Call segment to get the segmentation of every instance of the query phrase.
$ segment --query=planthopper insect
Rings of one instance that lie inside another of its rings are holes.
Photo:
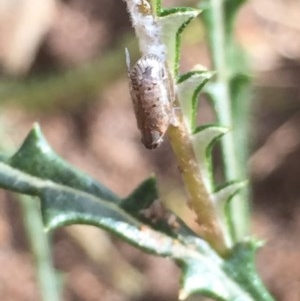
[[[130,66],[130,60],[128,51],[126,48],[126,60],[128,71],[128,75],[130,88],[130,92],[138,127],[142,136],[142,142],[147,149],[156,149],[163,142],[163,137],[174,117],[173,109],[174,93],[174,88],[165,64],[156,54],[148,54],[141,57],[131,69]]]

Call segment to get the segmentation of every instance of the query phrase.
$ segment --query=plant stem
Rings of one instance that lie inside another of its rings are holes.
[[[22,207],[25,227],[31,247],[33,253],[36,261],[37,277],[38,280],[43,301],[59,301],[61,300],[59,292],[56,274],[51,257],[50,248],[49,242],[45,233],[43,229],[43,225],[41,220],[41,216],[39,208],[39,203],[34,200],[30,197],[23,195],[18,195],[18,199],[19,199]]]
[[[167,132],[174,152],[177,160],[178,164],[186,190],[190,199],[190,206],[195,212],[202,236],[219,254],[224,256],[227,252],[227,247],[225,242],[225,238],[217,212],[212,199],[204,183],[201,173],[201,169],[197,160],[192,142],[192,138],[185,124],[184,118],[181,112],[177,112],[178,126],[170,125]],[[158,55],[162,61],[168,61],[166,48],[168,43],[162,43],[162,31],[155,16],[160,7],[160,1],[157,1],[152,12],[144,9],[143,5],[145,1],[131,0],[126,0],[130,16],[138,38],[141,51],[144,56],[146,50],[149,53],[154,53]],[[175,78],[172,78],[175,70],[170,70],[169,79],[172,84],[176,82]],[[180,107],[179,101],[175,100],[174,107]],[[174,95],[176,91],[170,91],[169,96]]]
[[[221,139],[224,162],[224,170],[226,182],[239,179],[245,176],[245,173],[241,171],[241,163],[239,159],[238,146],[236,139],[237,124],[233,115],[232,104],[232,97],[230,89],[230,85],[231,77],[230,73],[231,67],[228,61],[227,48],[235,46],[226,44],[225,20],[224,9],[224,0],[210,0],[211,16],[211,34],[210,44],[212,52],[212,59],[216,73],[216,79],[214,85],[216,90],[215,105],[220,124],[232,129],[229,133]],[[228,220],[229,233],[234,243],[247,234],[248,230],[249,210],[247,200],[245,197],[244,199],[235,197],[235,200],[229,204],[229,212]]]
[[[196,158],[191,138],[184,121],[182,113],[177,112],[178,126],[170,126],[167,133],[177,160],[178,166],[190,200],[190,206],[196,213],[198,223],[200,226],[202,235],[220,255],[224,256],[227,252],[225,241],[218,217],[217,217],[215,208],[201,176],[199,164]]]
[[[39,286],[43,301],[59,301],[61,300],[58,288],[57,274],[53,266],[50,243],[44,231],[44,227],[41,218],[39,203],[31,197],[19,194],[15,194],[15,195],[21,206],[25,229],[31,248],[31,249],[36,261],[35,269],[36,267],[37,279]],[[6,156],[15,146],[11,139],[8,138],[7,133],[4,129],[9,127],[1,116],[0,121],[0,136],[2,140],[0,147],[2,154]]]

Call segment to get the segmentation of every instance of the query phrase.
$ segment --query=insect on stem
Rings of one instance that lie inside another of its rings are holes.
[[[125,50],[126,62],[128,73],[130,92],[138,127],[142,136],[142,142],[147,149],[156,149],[162,142],[165,134],[170,124],[174,118],[173,106],[174,96],[174,90],[167,67],[165,62],[160,59],[156,54],[146,54],[139,59],[131,69],[130,64],[130,57],[127,47]]]

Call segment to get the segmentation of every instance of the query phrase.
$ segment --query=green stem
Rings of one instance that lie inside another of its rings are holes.
[[[211,33],[210,46],[212,50],[212,58],[214,67],[217,72],[216,79],[214,84],[215,102],[216,110],[218,114],[219,121],[222,126],[226,126],[231,129],[231,132],[224,136],[221,142],[224,161],[224,170],[226,181],[230,181],[239,179],[244,176],[245,173],[241,172],[241,169],[237,145],[235,128],[237,124],[233,115],[232,106],[232,97],[230,89],[230,83],[232,76],[230,73],[231,67],[229,62],[227,53],[228,47],[235,47],[232,45],[227,45],[225,27],[224,0],[210,0]],[[249,213],[247,200],[245,197],[244,199],[235,197],[235,200],[229,204],[229,208],[228,225],[230,235],[234,243],[246,235],[248,231]]]
[[[25,227],[31,247],[33,253],[36,261],[37,275],[38,280],[43,301],[59,301],[61,300],[58,288],[58,283],[55,270],[53,267],[53,263],[51,258],[50,245],[47,237],[43,229],[43,225],[39,208],[39,203],[34,200],[30,197],[23,195],[18,195],[18,199],[19,199],[22,207]]]
[[[232,279],[238,283],[241,288],[251,296],[251,300],[260,301],[275,301],[265,287],[257,272],[255,261],[256,254],[260,245],[261,244],[254,240],[241,243],[235,245],[230,256],[227,259],[224,264],[224,269]],[[240,299],[239,300],[243,300],[242,296]]]
[[[212,8],[212,22],[214,25],[212,34],[213,36],[211,42],[213,63],[216,70],[216,81],[215,81],[217,89],[218,99],[216,99],[217,112],[222,111],[218,116],[222,125],[232,128],[233,124],[231,105],[231,100],[229,86],[228,69],[226,65],[225,40],[223,6],[223,0],[211,0]],[[233,180],[237,174],[237,163],[235,155],[235,151],[232,133],[225,136],[222,141],[223,143],[223,150],[225,159],[225,168],[226,178]]]
[[[36,262],[37,281],[38,281],[43,301],[59,301],[61,300],[58,288],[56,273],[55,269],[53,267],[49,241],[44,231],[44,227],[41,219],[41,215],[39,206],[39,202],[36,201],[31,197],[19,194],[15,194],[16,197],[21,205],[26,233],[31,247],[32,252],[35,258]],[[0,121],[0,136],[2,140],[0,147],[2,155],[10,153],[15,146],[10,138],[9,140],[5,130],[8,126],[1,116]]]

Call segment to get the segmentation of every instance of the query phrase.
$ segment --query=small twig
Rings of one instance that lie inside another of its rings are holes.
[[[215,106],[218,113],[218,118],[221,125],[233,130],[222,138],[221,142],[224,161],[224,170],[226,182],[240,179],[245,176],[244,167],[240,161],[241,157],[240,152],[242,150],[237,148],[238,127],[240,126],[237,121],[232,108],[232,99],[233,95],[230,88],[231,75],[228,71],[231,67],[228,58],[228,53],[226,52],[230,42],[226,40],[229,35],[225,27],[225,0],[210,0],[212,24],[210,33],[211,37],[210,41],[210,45],[212,52],[212,57],[214,68],[216,71],[215,88],[217,86],[218,94],[215,100]],[[248,199],[239,197],[229,204],[230,208],[228,219],[228,229],[233,243],[243,238],[248,233],[249,225],[249,208]],[[243,114],[240,110],[239,114]]]
[[[222,255],[226,255],[227,249],[224,237],[217,214],[210,196],[206,188],[200,172],[199,162],[197,161],[190,135],[184,122],[183,116],[179,111],[177,114],[178,122],[178,126],[170,125],[167,133],[177,160],[178,166],[189,197],[190,206],[196,214],[201,233],[204,239],[208,241],[217,252]]]
[[[35,261],[36,277],[40,288],[41,300],[46,301],[60,301],[61,299],[57,274],[53,265],[50,243],[44,229],[40,211],[40,206],[38,202],[31,197],[19,194],[15,194],[16,199],[18,200],[22,209],[22,214],[27,237],[30,244],[32,254]],[[8,128],[5,122],[1,118],[0,137],[2,138],[2,142],[0,146],[2,154],[6,154],[11,153],[11,151],[15,146],[11,139],[8,139],[7,133],[1,129],[6,129]]]
[[[43,225],[39,208],[39,203],[35,200],[30,197],[23,195],[17,195],[18,198],[22,207],[23,215],[24,219],[24,223],[33,254],[35,259],[36,265],[37,278],[40,288],[40,292],[42,296],[42,301],[59,301],[61,300],[59,291],[57,274],[53,266],[52,257],[50,250],[50,245],[46,234],[43,229]]]

